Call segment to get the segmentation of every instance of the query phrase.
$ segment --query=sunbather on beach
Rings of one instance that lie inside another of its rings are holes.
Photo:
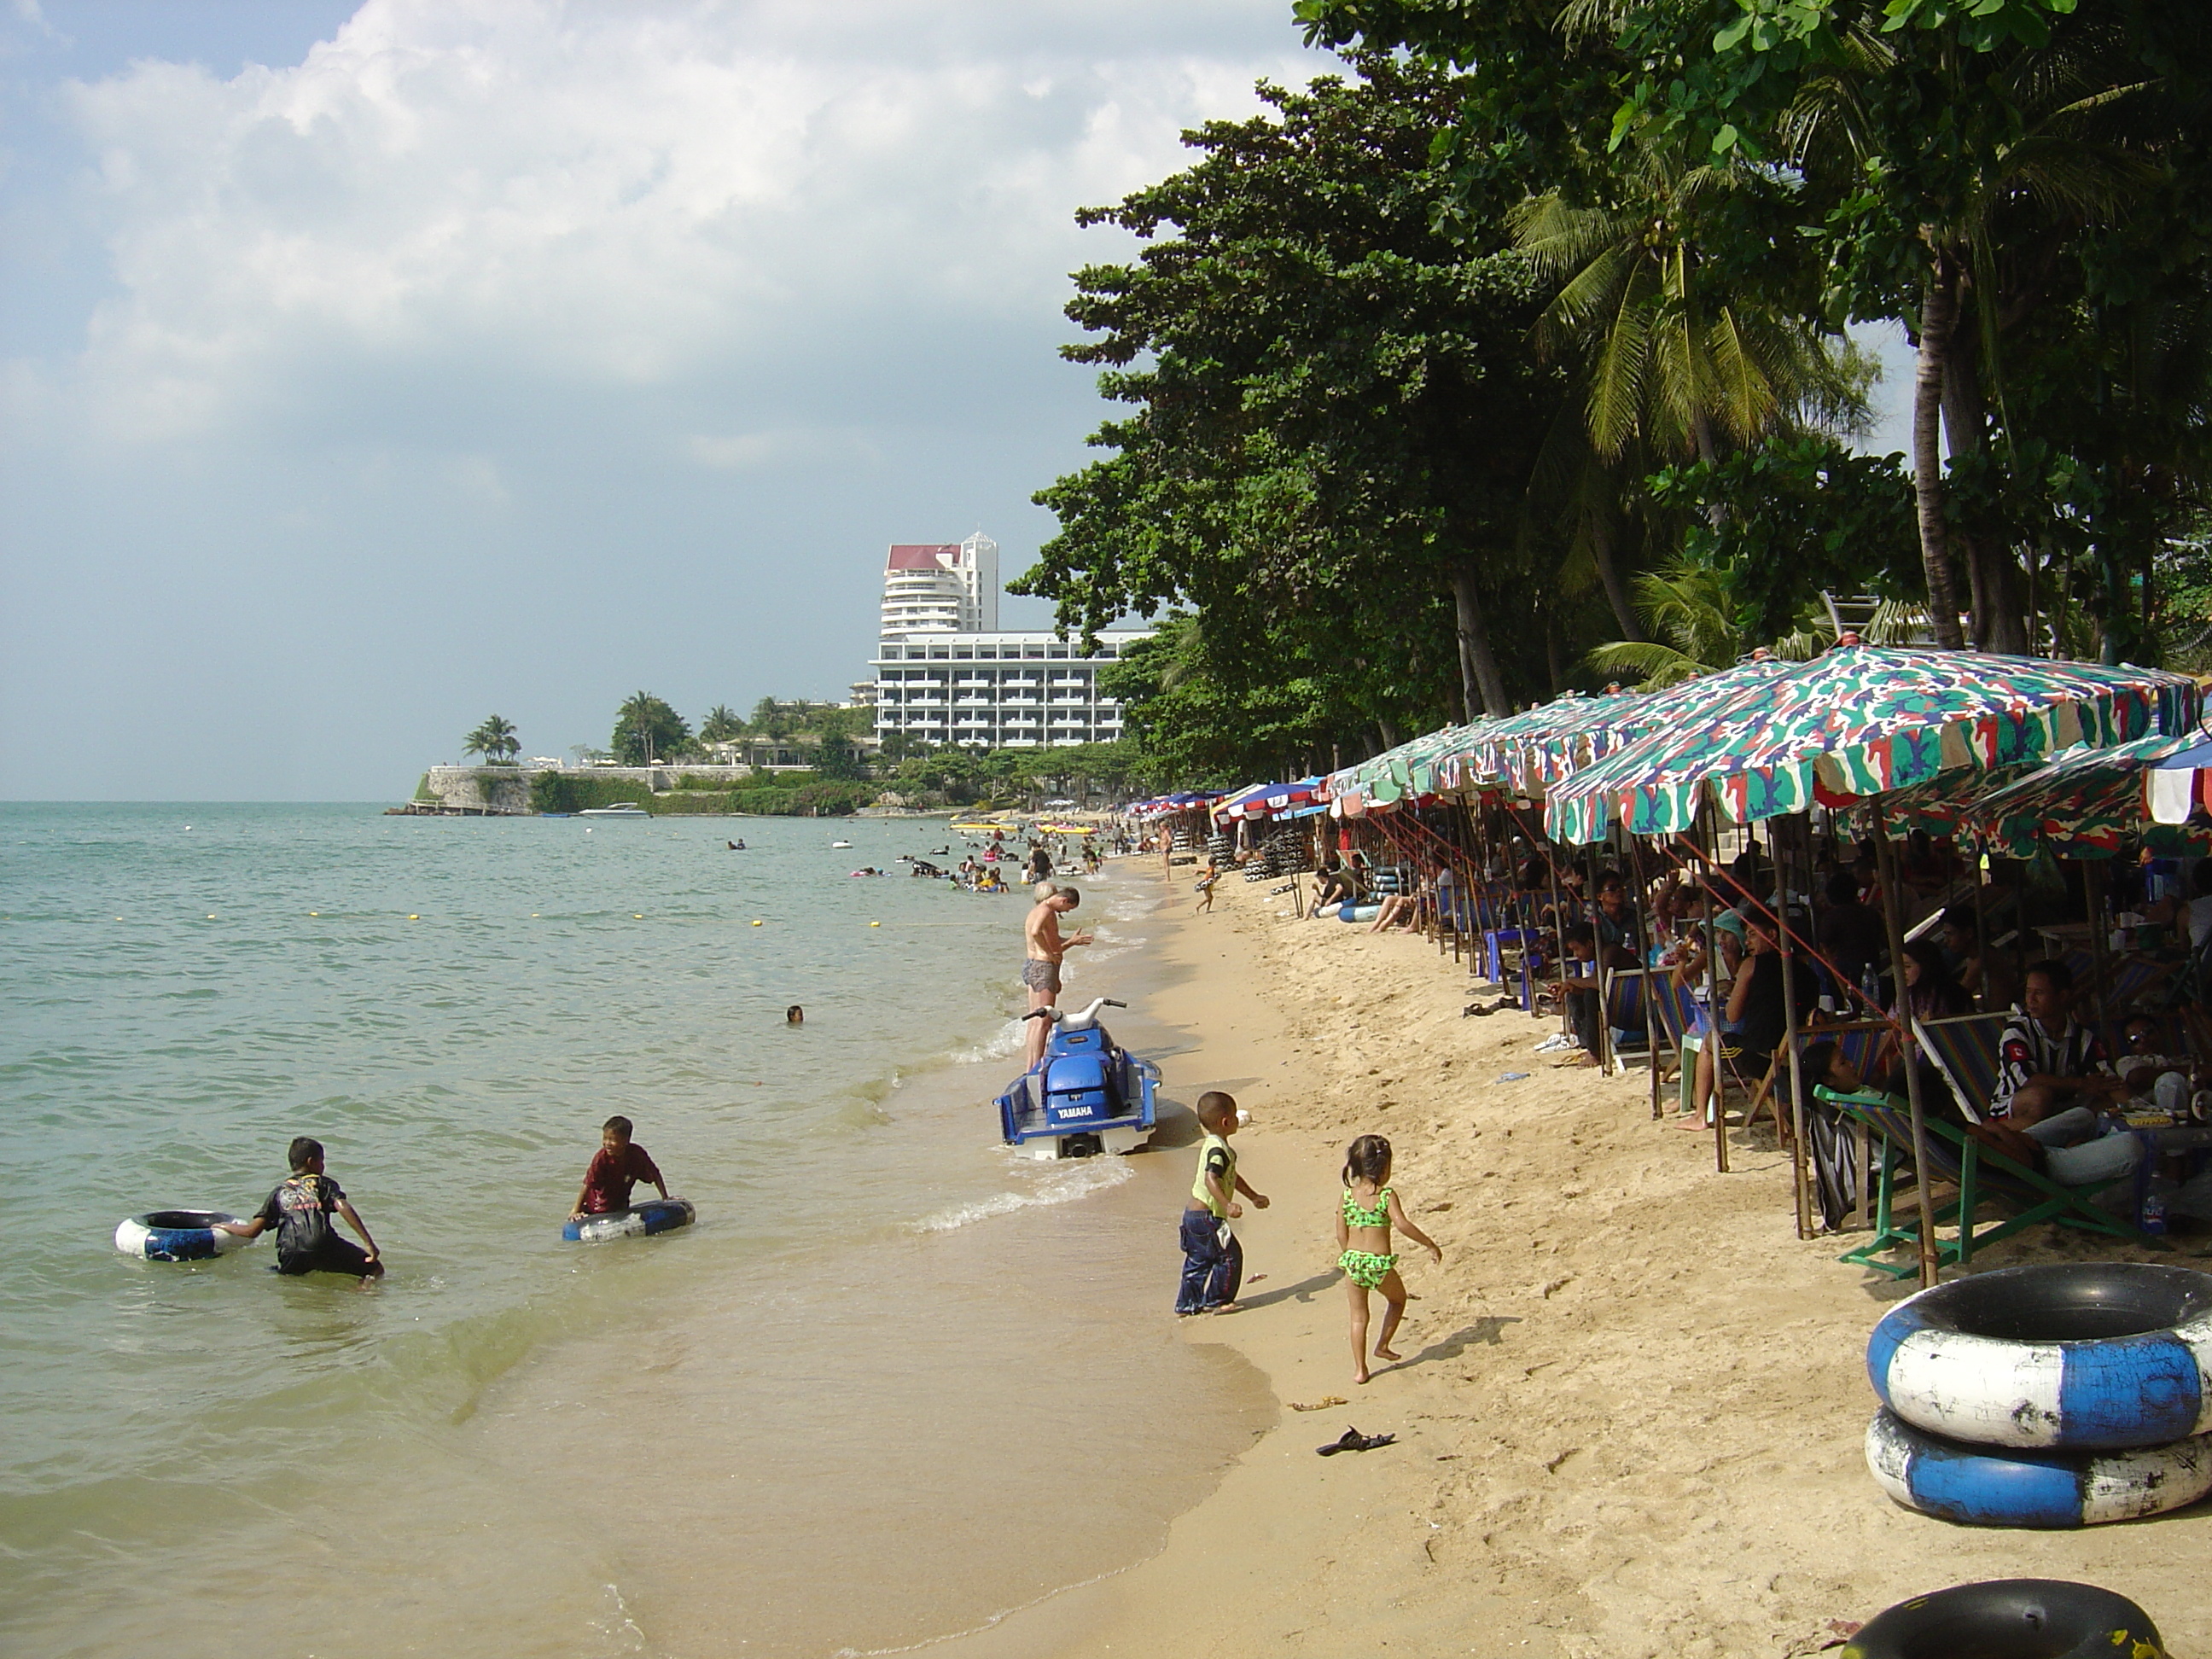
[[[1391,1249],[1393,1226],[1430,1252],[1432,1261],[1441,1264],[1441,1249],[1407,1217],[1401,1201],[1389,1183],[1394,1153],[1388,1139],[1372,1134],[1359,1137],[1349,1146],[1342,1176],[1345,1187],[1335,1218],[1335,1232],[1340,1252],[1338,1265],[1346,1276],[1356,1382],[1369,1382],[1369,1291],[1380,1291],[1387,1307],[1371,1352],[1374,1358],[1395,1363],[1402,1357],[1389,1346],[1404,1314],[1407,1295],[1397,1270],[1398,1255]]]

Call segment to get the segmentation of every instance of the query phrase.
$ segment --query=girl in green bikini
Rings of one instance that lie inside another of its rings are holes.
[[[1335,1227],[1350,1303],[1351,1336],[1357,1382],[1364,1384],[1370,1380],[1366,1340],[1369,1322],[1369,1291],[1379,1289],[1388,1304],[1372,1353],[1376,1358],[1395,1362],[1402,1357],[1389,1346],[1404,1314],[1407,1294],[1396,1270],[1398,1256],[1390,1251],[1393,1226],[1428,1250],[1434,1262],[1442,1262],[1440,1248],[1409,1220],[1389,1182],[1393,1152],[1388,1139],[1371,1134],[1361,1136],[1350,1146],[1342,1176],[1345,1185]]]

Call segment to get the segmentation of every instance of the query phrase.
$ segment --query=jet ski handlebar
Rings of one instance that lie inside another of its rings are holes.
[[[1095,1024],[1099,1011],[1104,1007],[1125,1008],[1127,1005],[1120,1000],[1101,997],[1079,1012],[1069,1014],[1056,1007],[1048,1006],[1030,1011],[1023,1017],[1023,1020],[1044,1019],[1054,1024],[1065,1024],[1073,1029],[1083,1029]]]

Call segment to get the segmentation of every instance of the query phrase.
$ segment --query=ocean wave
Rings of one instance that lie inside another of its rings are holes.
[[[951,1051],[950,1057],[955,1064],[967,1065],[1007,1058],[1022,1049],[1024,1033],[1024,1022],[1011,1019],[997,1032],[980,1043]]]
[[[917,1232],[948,1231],[983,1220],[1025,1209],[1073,1202],[1133,1178],[1134,1170],[1122,1157],[1102,1156],[1080,1160],[1066,1160],[1041,1168],[1049,1170],[1026,1190],[1005,1191],[938,1212],[914,1224]]]

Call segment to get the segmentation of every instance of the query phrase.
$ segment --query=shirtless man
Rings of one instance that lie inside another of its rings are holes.
[[[1079,906],[1080,895],[1071,888],[1052,887],[1030,910],[1024,923],[1026,956],[1022,979],[1029,991],[1031,1011],[1054,1006],[1060,986],[1060,964],[1066,950],[1091,944],[1093,935],[1086,931],[1064,939],[1059,930],[1059,918]],[[1046,1046],[1049,1020],[1027,1021],[1025,1066],[1033,1067],[1042,1058]]]

